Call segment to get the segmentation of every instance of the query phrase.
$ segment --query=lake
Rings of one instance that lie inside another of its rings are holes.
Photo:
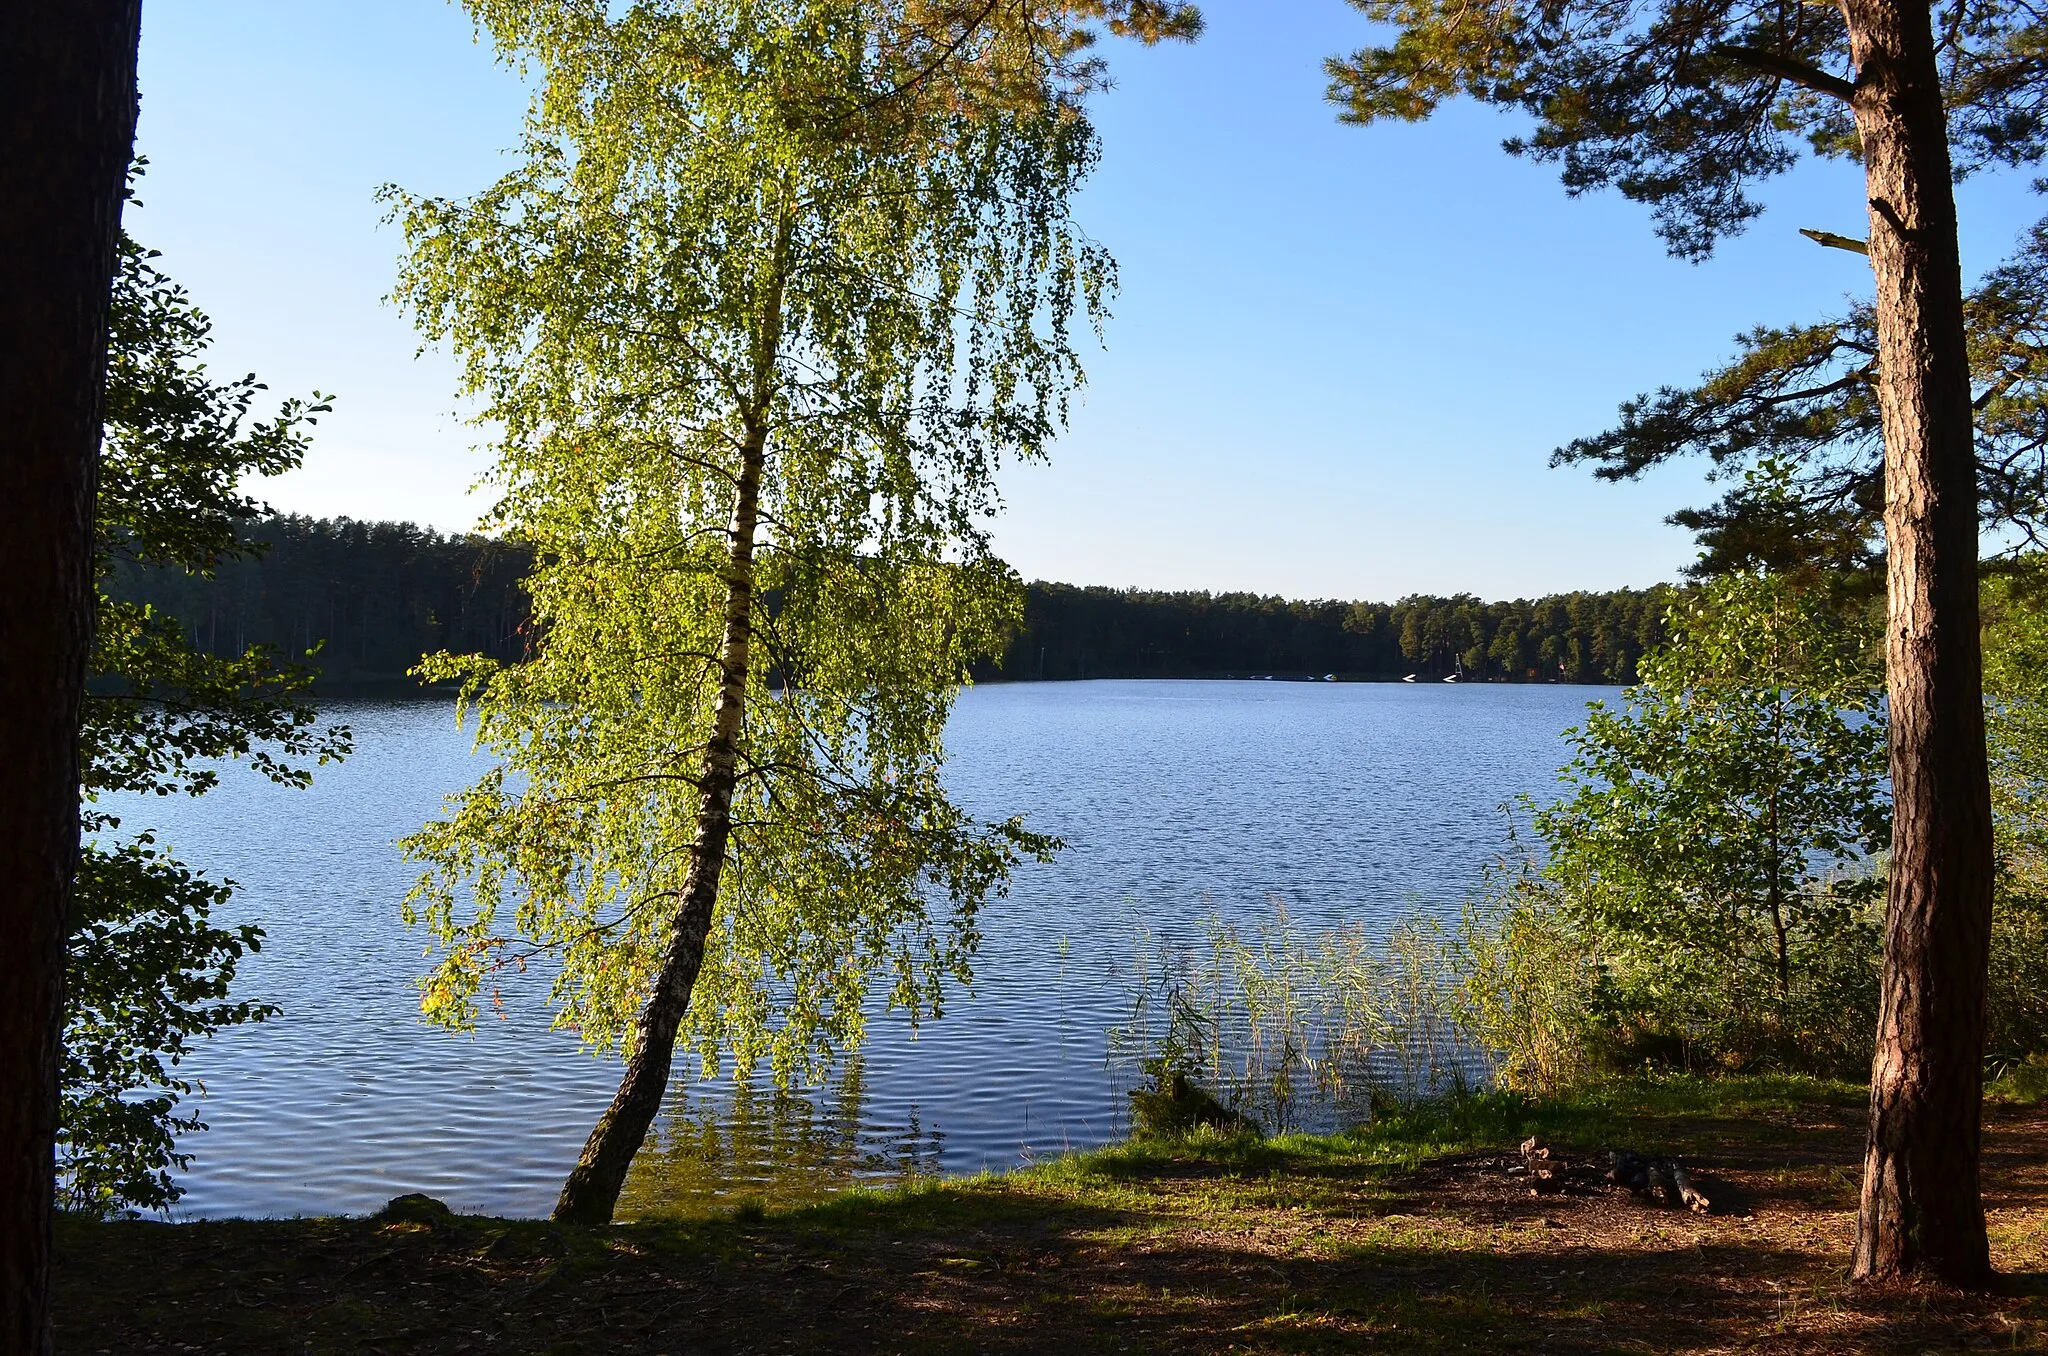
[[[1566,750],[1561,735],[1605,689],[1562,686],[1161,681],[996,684],[965,691],[950,727],[949,785],[965,808],[991,818],[1017,813],[1070,844],[1057,862],[1020,870],[1010,895],[986,910],[975,986],[912,1039],[900,1020],[876,1019],[864,1051],[827,1087],[792,1096],[694,1079],[695,1063],[678,1060],[678,1087],[628,1186],[621,1214],[694,1211],[743,1197],[796,1200],[855,1181],[999,1169],[1122,1137],[1127,1077],[1109,1066],[1107,1032],[1130,1015],[1141,936],[1196,936],[1210,917],[1256,918],[1280,900],[1301,927],[1390,926],[1405,914],[1455,912],[1503,842],[1503,801],[1551,792]],[[357,752],[298,793],[231,771],[207,798],[120,802],[125,831],[152,828],[189,863],[242,888],[217,921],[258,921],[269,941],[243,964],[236,995],[277,1003],[282,1016],[211,1040],[185,1066],[206,1088],[177,1217],[366,1213],[401,1192],[426,1191],[464,1212],[542,1216],[616,1083],[617,1063],[583,1054],[573,1036],[549,1030],[539,974],[505,984],[506,1013],[466,1036],[421,1025],[415,986],[425,940],[398,923],[398,904],[414,876],[393,846],[482,768],[445,702],[327,702],[324,713],[353,727]]]

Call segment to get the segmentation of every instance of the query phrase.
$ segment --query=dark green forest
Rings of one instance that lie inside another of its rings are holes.
[[[516,546],[473,535],[448,536],[411,524],[284,516],[241,524],[236,535],[268,546],[259,556],[224,560],[210,578],[172,567],[122,565],[108,592],[117,599],[146,604],[181,620],[197,647],[213,655],[234,655],[261,644],[294,658],[316,647],[324,687],[408,683],[405,674],[426,652],[480,652],[505,661],[518,659],[525,644],[526,601],[519,585],[529,566],[529,554]]]
[[[1394,603],[1295,600],[1241,593],[1173,593],[1036,583],[1029,586],[1025,628],[1012,643],[999,676],[1017,679],[1161,676],[1325,676],[1360,679],[1460,676],[1468,680],[1622,683],[1633,682],[1643,650],[1660,643],[1672,588],[1569,593],[1532,600],[1486,602],[1472,596],[1411,596]]]
[[[1294,600],[1243,593],[1158,592],[1033,582],[1028,589],[1025,626],[983,680],[1201,676],[1396,679],[1408,675],[1497,681],[1632,682],[1643,650],[1661,642],[1670,586],[1488,603],[1473,596],[1412,596],[1393,603]],[[112,593],[180,618],[198,647],[222,656],[263,644],[294,657],[316,646],[325,689],[400,684],[421,655],[443,649],[515,661],[531,639],[520,582],[530,561],[522,547],[480,536],[448,535],[410,524],[285,516],[244,525],[246,538],[269,545],[259,557],[224,562],[212,579],[165,568],[124,567]]]

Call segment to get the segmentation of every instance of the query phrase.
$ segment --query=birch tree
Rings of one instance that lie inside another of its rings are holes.
[[[1073,325],[1100,319],[1114,265],[1071,221],[1070,200],[1097,156],[1077,65],[1017,63],[994,26],[921,28],[904,8],[873,0],[648,0],[631,6],[482,4],[477,12],[507,53],[541,80],[511,174],[470,200],[390,195],[410,246],[397,293],[427,334],[452,346],[497,442],[495,526],[533,547],[534,649],[524,664],[438,657],[427,672],[463,680],[463,711],[498,764],[405,845],[425,870],[406,907],[439,948],[422,1010],[451,1026],[473,1021],[494,971],[540,952],[554,959],[557,1022],[625,1055],[624,1079],[560,1194],[556,1219],[606,1221],[662,1100],[679,1042],[709,1071],[729,1057],[742,1073],[765,1062],[782,1081],[812,1076],[861,1038],[871,992],[921,1021],[970,973],[978,908],[1003,890],[1014,865],[1057,846],[1016,819],[981,823],[952,803],[941,784],[943,725],[971,661],[994,653],[1021,615],[1021,591],[985,535],[1001,461],[1042,456],[1081,377]]]

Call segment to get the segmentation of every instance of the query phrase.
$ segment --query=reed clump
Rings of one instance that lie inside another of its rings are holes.
[[[1873,906],[1832,935],[1829,946],[1794,953],[1789,1025],[1778,1010],[1752,1003],[1713,969],[1592,925],[1564,891],[1533,867],[1502,862],[1455,918],[1410,917],[1392,926],[1302,927],[1279,900],[1250,921],[1213,915],[1196,937],[1140,940],[1128,1019],[1110,1032],[1111,1063],[1142,1079],[1131,1093],[1134,1132],[1170,1136],[1200,1123],[1219,1129],[1331,1132],[1366,1124],[1394,1110],[1486,1090],[1553,1096],[1621,1075],[1648,1072],[1787,1074],[1860,1079],[1870,1057],[1879,939]],[[1995,909],[1987,1093],[2002,1100],[2048,1100],[2048,1027],[2039,1017],[2048,949],[2015,944],[2042,934],[2039,900],[2002,889]],[[1851,882],[1861,894],[1881,900],[1881,878]]]
[[[1584,1073],[1586,1047],[1579,1015],[1587,978],[1584,951],[1543,911],[1498,891],[1473,900],[1456,920],[1411,917],[1386,930],[1355,923],[1312,931],[1301,927],[1277,897],[1263,916],[1244,922],[1213,915],[1196,938],[1165,939],[1145,934],[1138,943],[1130,1018],[1110,1033],[1111,1062],[1146,1080],[1130,1092],[1135,1133],[1175,1133],[1195,1121],[1276,1131],[1331,1131],[1366,1122],[1387,1108],[1492,1088],[1548,1093],[1569,1086]],[[1215,1112],[1195,1114],[1196,1096],[1214,1102]]]

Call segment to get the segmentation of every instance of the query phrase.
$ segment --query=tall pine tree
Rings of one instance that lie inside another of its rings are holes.
[[[1952,182],[1956,173],[1990,163],[2033,164],[2048,152],[2038,18],[2023,6],[1852,0],[1836,5],[1660,0],[1615,5],[1549,0],[1527,7],[1420,0],[1353,0],[1369,16],[1398,27],[1392,42],[1331,63],[1333,95],[1353,122],[1426,117],[1444,99],[1462,95],[1528,112],[1536,129],[1508,149],[1560,164],[1570,192],[1611,185],[1649,205],[1674,252],[1698,258],[1758,213],[1751,186],[1796,164],[1802,150],[1855,157],[1865,166],[1871,260],[1876,402],[1884,449],[1884,525],[1888,579],[1887,653],[1894,815],[1885,969],[1854,1271],[1873,1280],[1924,1273],[1967,1287],[1986,1284],[1991,1274],[1979,1184],[1984,1003],[1993,867],[1977,615],[1978,498],[1972,440],[1972,390]]]

